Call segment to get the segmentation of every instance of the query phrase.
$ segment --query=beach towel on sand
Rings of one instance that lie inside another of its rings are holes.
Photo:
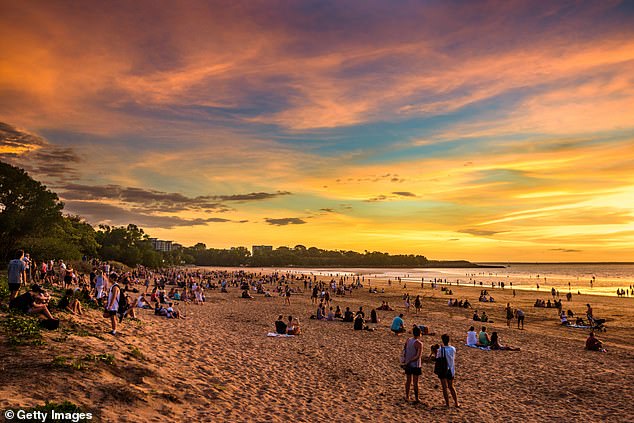
[[[562,326],[570,328],[587,329],[591,329],[592,327],[593,326],[585,325],[580,325],[573,324],[569,325],[562,325]]]
[[[486,351],[490,351],[491,350],[490,347],[486,346],[488,347],[479,346],[475,345],[472,345],[464,344],[468,347],[482,350]]]
[[[296,335],[280,334],[274,332],[270,332],[266,334],[268,335],[266,336],[271,337],[293,337]]]

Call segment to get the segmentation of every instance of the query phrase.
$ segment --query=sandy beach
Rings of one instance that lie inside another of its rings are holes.
[[[569,304],[564,298],[564,308],[583,314],[586,303],[591,302],[595,315],[607,319],[607,332],[599,334],[609,352],[603,353],[584,351],[587,330],[560,327],[555,309],[534,308],[535,293],[518,291],[514,299],[510,290],[495,290],[496,303],[478,303],[479,287],[452,287],[454,298],[469,299],[479,311],[485,310],[494,323],[486,323],[489,332],[498,331],[504,344],[521,347],[521,351],[482,351],[464,346],[465,332],[472,323],[472,310],[447,307],[448,294],[428,287],[424,290],[407,287],[408,294],[424,296],[422,313],[415,315],[413,306],[403,319],[409,328],[413,323],[429,325],[436,335],[422,337],[425,352],[447,332],[457,350],[455,384],[462,407],[446,409],[432,363],[425,363],[420,384],[422,404],[415,405],[404,401],[404,376],[399,364],[399,354],[406,337],[393,335],[388,328],[393,317],[405,311],[401,297],[406,290],[394,285],[383,294],[369,294],[367,289],[355,290],[352,296],[334,297],[332,304],[357,310],[362,305],[367,314],[386,300],[396,311],[378,311],[381,320],[374,331],[354,331],[351,323],[309,320],[315,311],[308,292],[292,295],[290,306],[284,305],[282,297],[241,299],[237,287],[225,293],[207,289],[205,305],[187,305],[185,320],[170,320],[155,316],[151,310],[143,310],[140,323],[125,320],[116,338],[107,334],[108,324],[95,309],[80,318],[62,314],[62,330],[44,332],[44,345],[8,347],[5,334],[0,335],[0,409],[26,407],[69,400],[95,415],[95,421],[269,421],[406,421],[410,420],[453,421],[634,421],[630,411],[634,396],[634,320],[633,299],[575,295]],[[304,333],[294,338],[267,338],[278,314],[298,316]],[[526,329],[507,328],[503,310],[507,302],[526,311]],[[60,363],[88,355],[114,354],[112,362],[89,360],[81,370]]]

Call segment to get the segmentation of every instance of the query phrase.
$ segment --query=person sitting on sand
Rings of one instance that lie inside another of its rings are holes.
[[[590,332],[589,336],[586,341],[585,349],[591,351],[606,352],[606,349],[603,348],[603,342],[599,340],[599,339],[595,337],[594,332]]]
[[[325,307],[323,303],[320,303],[317,310],[316,314],[317,316],[317,320],[324,320],[326,319],[325,312]]]
[[[466,299],[463,304],[462,307],[465,308],[472,308],[472,306],[468,299]]]
[[[177,319],[181,316],[179,316],[179,312],[173,308],[173,304],[172,303],[168,303],[168,307],[166,310],[166,317],[169,319]]]
[[[283,316],[279,315],[277,320],[275,322],[276,333],[281,334],[286,334],[287,332],[287,325],[283,320]]]
[[[476,310],[478,309],[474,310],[474,313],[472,319],[474,321],[481,321],[481,319],[479,315],[478,314],[478,310]]]
[[[521,351],[520,350],[520,348],[510,347],[512,346],[505,346],[500,343],[498,333],[494,331],[491,336],[491,341],[490,345],[491,349],[496,350]]]
[[[478,342],[478,335],[475,330],[473,325],[472,325],[467,333],[466,345],[472,347],[473,347],[477,346]]]
[[[486,331],[486,328],[487,327],[483,326],[478,336],[478,341],[477,346],[486,347],[490,346],[491,342],[490,341],[489,336]]]
[[[293,318],[292,316],[288,316],[287,334],[290,335],[299,335],[301,332],[300,326],[298,318]]]
[[[368,328],[365,324],[364,317],[362,313],[357,313],[354,319],[354,330],[363,330]]]
[[[335,311],[335,316],[334,314],[335,319],[342,319],[342,313],[341,309],[339,305],[337,305]]]
[[[372,309],[371,312],[370,318],[370,322],[373,324],[378,324],[379,320],[377,313],[375,309]]]
[[[44,319],[55,320],[45,303],[36,302],[43,291],[42,287],[36,284],[32,285],[30,290],[16,297],[10,301],[10,308],[16,309],[24,313],[36,315],[39,318]]]
[[[564,326],[568,326],[570,325],[570,321],[569,323],[566,313],[562,311],[560,315],[560,320],[562,325]]]
[[[354,318],[354,314],[353,313],[348,306],[346,309],[344,313],[343,321],[346,322],[353,322]]]
[[[60,310],[66,311],[74,315],[81,315],[83,312],[80,302],[74,297],[74,293],[72,289],[67,289],[64,296],[60,300],[57,305],[57,308]]]
[[[335,319],[335,314],[333,310],[333,306],[329,307],[329,311],[326,317],[326,320],[329,321],[334,321]]]
[[[403,319],[404,315],[402,313],[398,315],[400,316],[396,316],[393,320],[391,327],[391,331],[395,333],[397,335],[406,331],[404,326],[404,322]]]
[[[485,322],[489,322],[489,319],[485,311],[483,311],[481,316],[480,317],[480,321]]]
[[[152,307],[146,299],[144,294],[142,293],[137,299],[136,303],[136,307],[138,308],[147,309],[151,309]]]
[[[253,297],[249,292],[248,290],[243,290],[241,296],[241,298],[246,299],[252,299]]]

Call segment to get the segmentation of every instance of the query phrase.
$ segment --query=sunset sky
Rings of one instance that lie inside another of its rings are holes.
[[[137,224],[152,235],[190,245],[200,241],[211,247],[264,244],[425,254],[428,258],[485,261],[634,261],[634,2],[618,1],[254,1],[0,1],[0,159],[23,167],[61,196],[67,212],[83,215],[90,223]]]

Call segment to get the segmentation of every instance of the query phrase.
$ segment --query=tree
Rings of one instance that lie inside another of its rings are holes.
[[[57,195],[49,190],[39,182],[34,180],[24,170],[0,161],[0,255],[5,262],[12,251],[18,247],[22,241],[29,237],[41,236],[55,224],[60,224],[62,217],[61,211],[63,206]]]

